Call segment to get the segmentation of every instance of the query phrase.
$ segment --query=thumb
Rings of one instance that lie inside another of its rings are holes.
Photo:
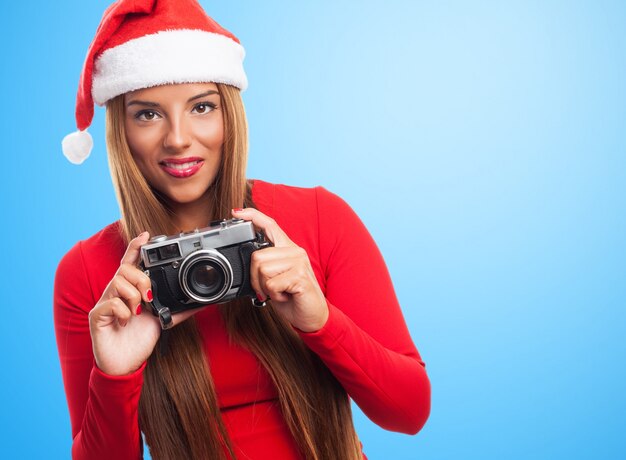
[[[147,243],[149,239],[149,233],[146,231],[131,240],[121,261],[121,264],[127,263],[125,264],[135,265],[139,259],[140,250],[141,246]]]

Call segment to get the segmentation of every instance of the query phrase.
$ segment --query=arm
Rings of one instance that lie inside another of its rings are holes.
[[[320,259],[325,270],[325,294],[329,310],[328,321],[319,331],[300,334],[307,345],[318,354],[356,403],[370,419],[385,429],[415,434],[423,427],[430,412],[430,385],[423,362],[411,339],[398,303],[387,268],[381,254],[369,233],[354,211],[339,197],[318,186],[317,190],[319,223]]]
[[[73,442],[71,455],[75,459],[137,459],[142,457],[142,446],[138,421],[138,407],[145,364],[132,374],[123,376],[110,376],[104,373],[95,365],[90,334],[88,314],[97,301],[93,297],[85,268],[80,242],[61,260],[56,273],[54,295],[54,322],[61,367],[71,421]]]

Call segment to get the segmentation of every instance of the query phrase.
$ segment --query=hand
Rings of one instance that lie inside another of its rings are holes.
[[[317,281],[306,251],[295,244],[284,232],[272,218],[253,208],[246,208],[242,210],[233,210],[233,216],[252,222],[258,228],[263,230],[267,238],[273,243],[275,247],[269,247],[253,252],[251,258],[251,286],[257,293],[258,300],[264,300],[269,297],[277,311],[293,326],[305,332],[313,332],[322,328],[328,319],[328,309],[325,297]]]
[[[160,336],[161,328],[158,318],[149,312],[141,313],[141,301],[151,301],[151,283],[149,277],[137,267],[141,246],[149,241],[149,234],[145,232],[130,241],[119,268],[106,288],[99,301],[89,313],[89,323],[94,356],[98,368],[108,375],[127,375],[137,370],[150,356]],[[205,307],[205,306],[175,314],[172,318],[174,326],[182,322]]]

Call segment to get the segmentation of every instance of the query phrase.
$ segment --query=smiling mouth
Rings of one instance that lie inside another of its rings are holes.
[[[178,170],[185,170],[190,168],[200,163],[203,160],[194,160],[196,161],[192,161],[183,163],[176,163],[163,161],[159,164],[166,166],[166,167]]]
[[[197,159],[190,161],[172,161],[166,160],[159,163],[162,169],[168,174],[176,178],[186,178],[194,175],[201,168],[205,160]]]

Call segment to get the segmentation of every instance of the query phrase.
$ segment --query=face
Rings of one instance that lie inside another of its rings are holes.
[[[221,101],[217,86],[213,83],[195,83],[166,85],[129,92],[125,96],[125,123],[126,137],[133,157],[138,167],[149,184],[158,191],[174,210],[181,205],[190,204],[206,198],[209,187],[214,181],[220,166],[224,134]]]

